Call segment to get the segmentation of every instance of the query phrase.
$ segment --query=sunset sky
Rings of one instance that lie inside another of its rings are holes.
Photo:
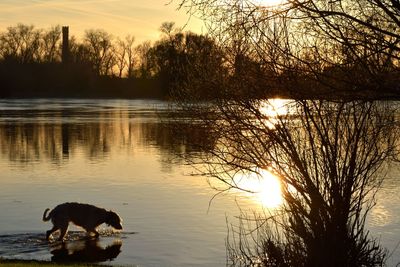
[[[184,10],[177,11],[177,2],[175,1],[169,4],[170,0],[0,0],[0,31],[4,31],[9,26],[16,25],[17,23],[32,24],[39,28],[47,28],[53,25],[70,25],[70,34],[78,37],[82,36],[86,29],[103,29],[115,36],[124,36],[128,34],[135,36],[137,42],[158,39],[160,34],[158,30],[162,22],[169,21],[175,22],[177,26],[181,27],[186,25],[184,30],[190,30],[199,33],[204,33],[205,29],[199,19],[189,17]]]

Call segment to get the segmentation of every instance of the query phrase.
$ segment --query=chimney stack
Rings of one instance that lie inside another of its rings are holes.
[[[63,39],[62,46],[62,63],[66,64],[67,63],[69,62],[69,27],[67,26],[63,26],[62,29],[62,35]]]

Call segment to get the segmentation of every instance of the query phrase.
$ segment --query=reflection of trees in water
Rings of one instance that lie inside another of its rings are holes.
[[[154,145],[166,152],[174,154],[191,154],[203,151],[205,149],[213,145],[212,141],[209,138],[209,133],[207,129],[203,127],[195,127],[192,123],[184,122],[168,122],[164,121],[163,123],[151,124],[143,124],[141,128],[142,132],[143,142],[148,146]]]
[[[85,241],[77,241],[70,244],[63,243],[58,247],[50,252],[53,256],[50,259],[54,262],[72,263],[75,262],[85,263],[94,262],[100,262],[109,261],[115,259],[121,251],[122,242],[115,242],[109,245],[104,248],[100,246],[97,240],[87,240]]]
[[[94,124],[84,125],[54,124],[42,124],[20,123],[18,124],[9,124],[0,126],[0,135],[1,153],[8,156],[10,161],[17,161],[23,163],[27,163],[40,160],[45,158],[50,159],[54,162],[61,162],[63,158],[68,158],[71,152],[81,147],[86,151],[85,154],[89,157],[101,157],[109,151],[109,137],[112,133],[107,125]]]
[[[159,149],[162,160],[161,164],[164,171],[169,171],[173,163],[183,164],[187,162],[183,158],[196,158],[196,155],[203,152],[213,146],[213,140],[207,128],[194,126],[193,123],[181,121],[181,122],[162,120],[162,123],[147,123],[141,125],[141,142],[147,147],[156,147]]]
[[[0,147],[2,155],[7,155],[10,161],[30,162],[38,160],[43,157],[49,157],[55,160],[59,160],[62,156],[61,149],[59,152],[56,148],[60,143],[58,136],[61,132],[58,126],[47,127],[46,125],[37,125],[29,123],[19,123],[17,124],[6,124],[0,126]]]
[[[183,123],[178,126],[182,129],[177,136],[176,125],[165,121],[161,122],[157,120],[141,120],[121,111],[107,112],[92,115],[86,123],[83,119],[85,115],[64,112],[60,114],[54,114],[54,117],[44,118],[37,122],[13,122],[0,124],[0,154],[12,162],[27,163],[48,159],[55,163],[61,163],[77,153],[81,154],[90,159],[97,160],[106,158],[112,151],[132,150],[134,146],[154,147],[160,150],[163,160],[170,161],[178,154],[190,154],[199,151],[199,142],[205,142],[207,133],[204,129],[192,127]]]

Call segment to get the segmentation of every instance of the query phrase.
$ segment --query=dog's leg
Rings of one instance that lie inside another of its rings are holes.
[[[95,234],[95,238],[98,238],[100,234],[95,230],[97,229],[94,229],[93,232]]]
[[[46,232],[46,240],[49,241],[50,235],[54,232],[58,230],[58,228],[56,226],[52,226],[54,227]]]
[[[97,229],[86,229],[87,234],[89,238],[91,237],[91,233],[93,233],[96,239],[97,238],[99,237],[99,233],[95,230]]]
[[[59,241],[63,241],[63,240],[67,233],[68,229],[68,223],[69,225],[68,221],[64,222],[60,225],[60,234]]]

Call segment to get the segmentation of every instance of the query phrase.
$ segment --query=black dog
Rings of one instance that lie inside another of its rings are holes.
[[[61,242],[67,233],[69,222],[71,222],[85,229],[88,234],[94,233],[97,238],[100,234],[95,230],[100,224],[105,223],[118,230],[122,230],[121,219],[115,212],[106,210],[89,204],[73,203],[64,203],[57,206],[47,215],[47,212],[51,209],[46,209],[43,215],[43,221],[47,221],[51,220],[53,224],[53,228],[46,232],[46,238],[48,241],[50,236],[54,231],[60,230],[60,235],[59,239]]]

